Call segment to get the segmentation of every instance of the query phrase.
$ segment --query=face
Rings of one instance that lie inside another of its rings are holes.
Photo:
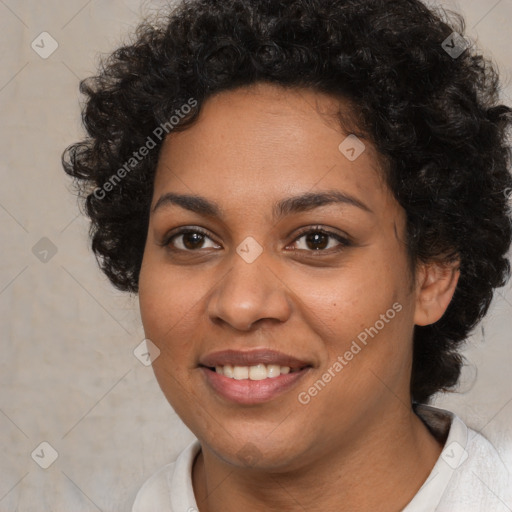
[[[171,133],[163,145],[156,174],[147,239],[139,283],[140,307],[145,334],[161,351],[152,368],[169,403],[206,448],[225,461],[241,466],[249,463],[264,468],[296,467],[359,441],[398,413],[409,400],[414,305],[405,240],[405,214],[385,185],[378,154],[367,139],[362,154],[336,121],[335,110],[348,108],[336,98],[308,90],[291,90],[261,84],[215,95],[205,103],[197,122],[182,132]]]

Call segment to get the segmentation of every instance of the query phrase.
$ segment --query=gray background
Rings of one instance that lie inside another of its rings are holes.
[[[76,199],[70,192],[70,183],[60,166],[60,156],[64,148],[81,137],[78,80],[95,73],[99,53],[112,52],[134,27],[142,14],[156,10],[163,2],[79,0],[45,2],[0,0],[0,41],[2,64],[0,71],[0,231],[3,248],[0,269],[1,352],[0,371],[0,424],[2,457],[0,464],[0,511],[129,511],[137,489],[157,468],[173,460],[193,436],[171,410],[160,391],[151,370],[134,357],[133,350],[144,339],[136,298],[116,292],[101,274],[87,245],[88,222],[78,214]],[[438,397],[436,404],[456,412],[471,426],[485,433],[512,467],[512,383],[511,370],[512,292],[509,285],[498,291],[487,318],[470,339],[465,353],[469,361],[459,394]],[[469,35],[498,65],[504,81],[503,100],[510,102],[512,0],[441,2],[466,14]],[[44,60],[30,46],[42,31],[49,32],[59,45],[54,53]],[[57,451],[58,457],[48,469],[43,469],[33,460],[49,461],[50,451],[37,447],[45,440]]]

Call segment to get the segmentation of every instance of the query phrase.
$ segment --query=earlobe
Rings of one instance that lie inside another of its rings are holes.
[[[459,265],[459,261],[445,263],[430,263],[422,264],[418,270],[417,274],[416,293],[416,304],[414,322],[417,325],[423,326],[432,324],[438,321],[446,311],[455,291],[460,274]]]

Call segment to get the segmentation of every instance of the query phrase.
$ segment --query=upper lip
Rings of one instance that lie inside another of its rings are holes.
[[[292,369],[310,366],[311,364],[292,356],[278,351],[267,349],[255,349],[248,351],[240,351],[231,349],[211,353],[201,357],[199,362],[200,366],[210,367],[230,365],[235,366],[253,366],[260,364],[286,366]]]

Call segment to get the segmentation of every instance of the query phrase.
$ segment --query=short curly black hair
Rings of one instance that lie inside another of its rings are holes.
[[[62,161],[66,172],[72,176],[91,220],[92,248],[103,271],[117,288],[136,293],[147,231],[154,176],[163,137],[160,131],[183,130],[196,120],[202,104],[214,93],[261,82],[294,88],[306,88],[348,99],[358,116],[357,127],[361,136],[370,139],[388,164],[383,172],[389,187],[407,215],[407,245],[411,262],[459,261],[461,275],[453,298],[444,316],[431,326],[415,326],[411,391],[413,402],[425,403],[437,392],[455,387],[463,364],[458,349],[488,309],[495,289],[505,284],[511,270],[506,255],[511,243],[512,226],[507,192],[511,191],[509,130],[512,110],[499,102],[499,75],[492,63],[472,47],[464,36],[464,20],[459,14],[429,8],[418,0],[185,0],[156,21],[142,21],[133,40],[103,60],[98,75],[81,81],[80,90],[87,97],[82,116],[89,137],[66,148]],[[151,147],[141,158],[134,150]],[[185,109],[187,103],[198,107]]]

